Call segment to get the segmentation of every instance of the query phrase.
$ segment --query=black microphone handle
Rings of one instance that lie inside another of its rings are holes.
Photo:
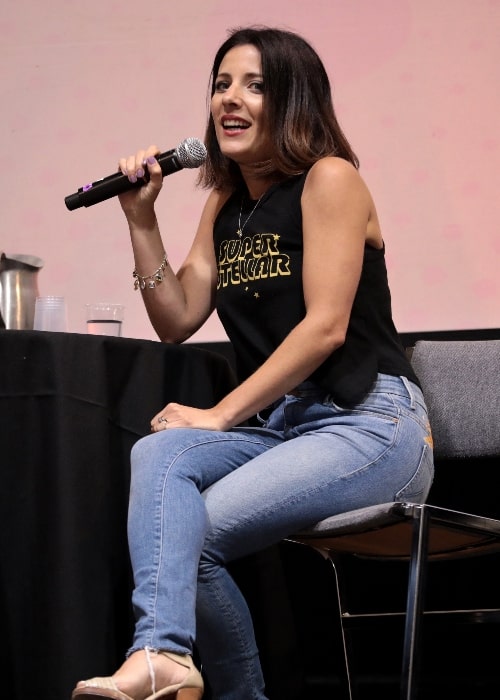
[[[149,179],[149,174],[145,168],[145,176],[133,184],[123,173],[118,172],[78,189],[76,193],[69,195],[65,198],[66,207],[71,211],[83,206],[88,207],[116,196],[132,189],[143,186]],[[180,162],[176,153],[176,149],[172,149],[156,156],[158,162],[164,176],[171,174],[180,170],[184,167]]]

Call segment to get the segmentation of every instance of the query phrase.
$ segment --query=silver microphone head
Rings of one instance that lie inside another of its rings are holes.
[[[206,159],[207,153],[205,146],[198,138],[189,137],[182,142],[176,149],[176,154],[183,168],[196,168],[202,165]]]

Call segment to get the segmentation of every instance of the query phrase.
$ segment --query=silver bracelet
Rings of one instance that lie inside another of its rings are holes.
[[[138,291],[139,287],[142,290],[147,289],[153,289],[163,281],[164,277],[164,272],[168,264],[168,259],[165,252],[163,259],[158,269],[150,275],[142,276],[138,274],[136,270],[133,271],[134,283],[134,289]]]

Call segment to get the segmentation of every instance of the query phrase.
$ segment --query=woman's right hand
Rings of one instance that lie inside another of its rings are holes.
[[[152,145],[145,149],[140,150],[135,154],[119,159],[119,169],[133,183],[145,178],[149,179],[144,185],[127,191],[118,197],[122,208],[128,220],[138,224],[144,218],[149,218],[154,211],[154,203],[162,187],[163,179],[161,168],[156,159],[160,151],[157,146]]]

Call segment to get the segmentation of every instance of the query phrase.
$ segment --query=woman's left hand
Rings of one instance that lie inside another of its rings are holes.
[[[175,403],[169,403],[157,414],[151,419],[151,432],[158,432],[166,429],[187,427],[192,428],[221,431],[227,430],[230,426],[224,423],[221,418],[214,409],[200,409]]]

